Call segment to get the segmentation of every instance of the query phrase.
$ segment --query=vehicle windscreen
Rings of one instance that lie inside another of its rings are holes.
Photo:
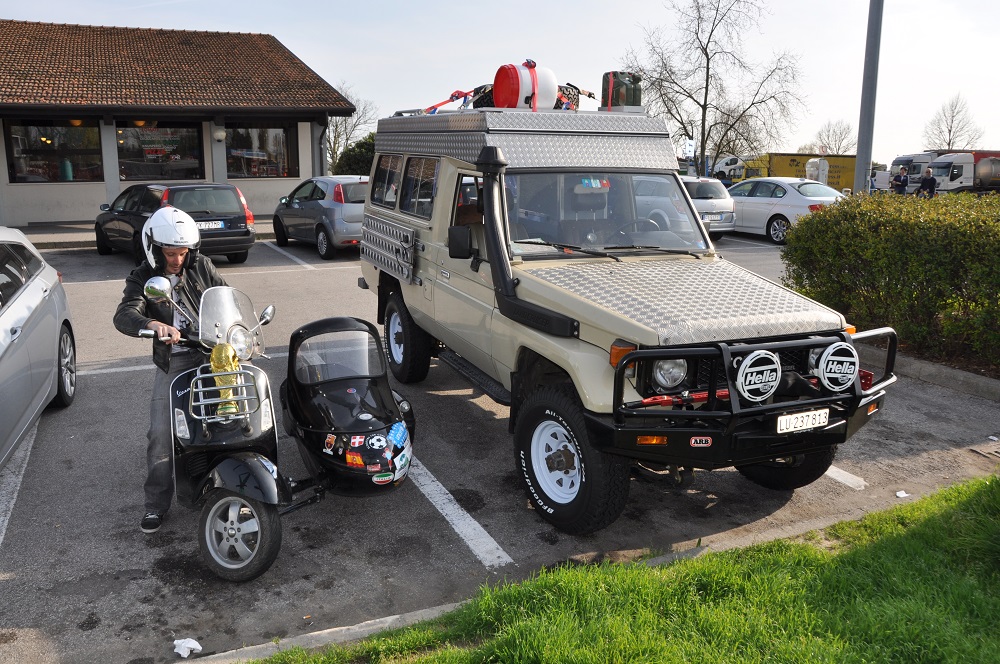
[[[707,244],[676,174],[588,172],[552,172],[508,173],[505,178],[505,195],[512,253],[520,256],[544,255],[576,248],[587,251],[612,252],[645,250],[656,251],[706,251]]]
[[[375,337],[366,332],[353,330],[346,330],[319,334],[304,340],[297,350],[294,361],[294,377],[300,384],[307,385],[348,378],[382,376],[386,371],[381,350]]]
[[[947,178],[950,176],[952,163],[950,162],[934,162],[929,165],[932,171],[932,175],[937,178]]]
[[[684,181],[684,185],[692,199],[702,200],[723,199],[730,197],[728,192],[721,182],[715,181]]]
[[[819,183],[811,183],[810,182],[794,185],[798,192],[803,196],[813,198],[839,198],[842,194],[835,189]]]
[[[348,183],[342,184],[342,189],[345,203],[354,204],[363,204],[367,195],[368,189],[368,182],[359,182],[357,183]]]

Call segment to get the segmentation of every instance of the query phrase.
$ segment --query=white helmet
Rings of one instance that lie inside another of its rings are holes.
[[[141,238],[146,259],[156,272],[162,272],[165,268],[162,247],[181,247],[188,248],[189,252],[184,264],[185,269],[193,262],[200,243],[200,233],[196,224],[189,214],[172,206],[167,206],[159,209],[148,218],[144,225]]]

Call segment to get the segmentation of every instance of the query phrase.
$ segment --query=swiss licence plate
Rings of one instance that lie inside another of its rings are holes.
[[[704,221],[722,221],[722,214],[703,214],[702,217]]]
[[[196,222],[197,227],[201,230],[212,229],[217,229],[224,228],[224,221],[220,220],[215,221],[200,221]]]
[[[779,416],[777,420],[777,433],[782,434],[811,429],[827,425],[829,417],[829,409],[819,409],[816,410]]]

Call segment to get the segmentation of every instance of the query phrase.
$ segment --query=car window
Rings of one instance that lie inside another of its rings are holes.
[[[306,181],[294,190],[291,195],[291,198],[298,201],[309,200],[315,185],[312,181]]]
[[[345,203],[356,204],[364,204],[369,188],[367,182],[358,182],[356,183],[343,183],[342,188]]]
[[[379,159],[372,183],[372,203],[391,208],[395,207],[402,165],[402,157],[398,155],[382,155]]]
[[[148,189],[144,189],[139,200],[139,208],[140,212],[147,212],[151,213],[156,211],[160,207],[162,192],[161,190]]]
[[[26,268],[25,281],[29,280],[42,271],[45,263],[25,245],[17,243],[10,243],[8,247],[23,264]]]
[[[752,182],[746,182],[735,186],[728,191],[732,197],[747,197],[753,187],[754,183]]]
[[[310,200],[323,200],[329,197],[332,186],[330,183],[322,180],[317,180],[315,183],[315,187],[311,195]]]
[[[818,183],[803,183],[796,187],[797,191],[802,195],[808,197],[833,197],[837,198],[841,197],[841,193],[829,186]]]
[[[700,182],[698,181],[685,181],[684,185],[692,199],[710,200],[715,199],[724,199],[729,197],[729,194],[721,182],[715,181]]]
[[[400,205],[400,212],[406,212],[427,219],[431,218],[434,196],[436,189],[436,180],[439,161],[435,158],[417,157],[412,157],[407,160],[406,168],[402,183]]]
[[[236,195],[234,190],[227,188],[213,188],[205,187],[201,188],[183,189],[171,192],[168,198],[170,204],[190,214],[205,213],[228,215],[235,215],[243,213],[242,205]]]
[[[8,250],[8,244],[0,244],[0,309],[6,307],[14,298],[26,282],[25,269],[20,259]]]
[[[111,210],[124,210],[128,197],[134,192],[134,187],[130,187],[117,196],[111,205]]]
[[[759,182],[753,193],[753,197],[758,198],[769,198],[774,197],[774,194],[776,187],[773,183],[765,182]]]
[[[781,186],[776,184],[773,191],[772,196],[774,198],[780,198],[784,197],[786,193],[786,189]]]

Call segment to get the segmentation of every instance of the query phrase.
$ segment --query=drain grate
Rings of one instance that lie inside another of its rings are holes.
[[[1000,459],[1000,441],[996,442],[992,442],[978,447],[970,448],[973,452],[978,453],[987,457],[992,458]]]

